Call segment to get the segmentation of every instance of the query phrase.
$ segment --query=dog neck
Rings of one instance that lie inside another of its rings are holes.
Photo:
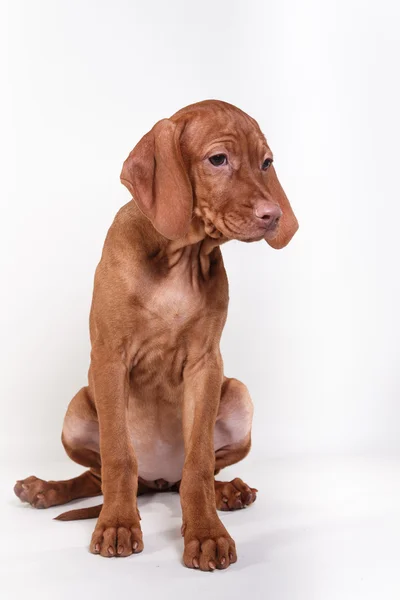
[[[221,255],[217,248],[227,240],[196,209],[188,230],[185,236],[177,240],[168,240],[155,230],[149,219],[142,214],[133,199],[120,210],[116,218],[118,237],[123,237],[123,244],[126,249],[131,260],[136,261],[148,261],[158,273],[163,273],[166,277],[169,273],[177,275],[180,270],[190,269],[192,273],[198,269],[203,279],[208,279],[214,263]],[[140,244],[136,243],[139,238],[136,233],[140,232]],[[137,235],[132,235],[134,230]]]
[[[205,279],[209,278],[211,266],[215,257],[215,251],[220,245],[228,240],[216,232],[215,228],[210,231],[210,228],[200,216],[194,215],[188,232],[182,239],[165,242],[157,255],[157,260],[163,259],[167,265],[168,270],[172,271],[182,267],[189,262],[193,265],[197,263],[200,269],[202,275]]]

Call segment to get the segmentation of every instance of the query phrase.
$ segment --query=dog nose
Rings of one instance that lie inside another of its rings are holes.
[[[255,208],[255,214],[259,219],[263,220],[268,229],[272,229],[276,227],[282,215],[281,209],[276,205],[270,202],[263,202],[258,204]]]

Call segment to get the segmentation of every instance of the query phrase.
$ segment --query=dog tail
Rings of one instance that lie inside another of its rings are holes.
[[[86,519],[97,518],[101,511],[103,505],[101,503],[100,505],[77,509],[65,512],[57,516],[54,520],[64,521],[81,520]]]

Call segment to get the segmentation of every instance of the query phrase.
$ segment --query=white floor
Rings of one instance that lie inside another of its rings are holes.
[[[126,558],[103,559],[88,552],[88,543],[95,521],[63,523],[51,520],[64,509],[59,507],[40,511],[21,504],[12,491],[15,479],[34,474],[47,478],[62,478],[78,474],[81,470],[70,462],[36,465],[7,465],[1,476],[2,523],[0,530],[0,597],[4,600],[17,598],[42,599],[102,600],[122,596],[129,598],[201,598],[242,599],[246,597],[282,600],[400,600],[400,459],[348,458],[338,458],[255,461],[249,459],[225,472],[228,478],[240,476],[260,491],[254,507],[231,513],[219,513],[237,544],[239,561],[228,570],[206,573],[185,569],[181,563],[180,510],[179,497],[175,494],[160,494],[139,499],[145,546],[143,554]],[[79,502],[75,506],[100,503],[98,498]]]

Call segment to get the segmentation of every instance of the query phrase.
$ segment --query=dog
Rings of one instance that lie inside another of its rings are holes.
[[[255,502],[257,491],[238,478],[228,482],[214,480],[221,469],[242,460],[250,451],[253,407],[246,385],[235,379],[225,377],[219,346],[228,308],[228,284],[220,246],[232,239],[250,242],[265,240],[275,249],[283,248],[298,230],[298,223],[275,172],[272,153],[256,121],[236,107],[222,101],[208,100],[185,107],[168,119],[160,120],[138,143],[123,164],[121,179],[133,198],[119,210],[105,240],[102,256],[96,271],[90,319],[91,359],[87,386],[82,388],[68,405],[61,440],[69,457],[89,470],[68,481],[44,481],[33,476],[16,482],[15,494],[38,509],[63,504],[75,499],[103,494],[103,505],[62,513],[59,520],[98,517],[90,545],[90,552],[106,557],[124,557],[144,550],[136,496],[152,490],[175,490],[180,494],[184,543],[183,563],[188,567],[207,571],[227,568],[237,560],[235,543],[217,515],[217,510],[238,510]]]

